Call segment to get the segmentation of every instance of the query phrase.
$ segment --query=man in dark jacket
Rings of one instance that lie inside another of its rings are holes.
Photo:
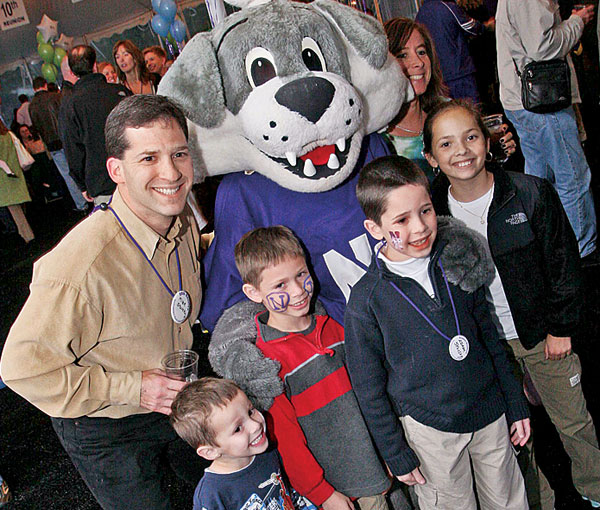
[[[58,134],[58,118],[61,101],[61,96],[59,92],[49,92],[46,80],[42,77],[36,77],[33,81],[33,86],[35,93],[29,108],[29,112],[33,126],[40,135],[66,184],[69,192],[78,210],[83,211],[86,209],[87,203],[83,196],[81,191],[69,173],[69,168],[61,140]]]
[[[107,117],[114,107],[123,99],[132,94],[120,84],[108,84],[103,74],[97,72],[95,51],[91,46],[80,45],[73,48],[68,55],[69,67],[79,79],[73,87],[72,93],[63,103],[60,110],[60,135],[64,145],[72,176],[81,188],[87,200],[97,204],[108,201],[115,188],[115,183],[110,179],[106,167],[106,157],[104,128]]]

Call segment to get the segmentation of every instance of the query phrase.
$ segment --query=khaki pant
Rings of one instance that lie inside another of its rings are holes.
[[[574,353],[560,360],[545,360],[544,341],[527,351],[517,339],[507,341],[519,362],[527,368],[547,412],[560,435],[564,447],[572,462],[572,475],[575,486],[579,493],[595,501],[600,501],[600,451],[593,422],[586,405],[581,386],[581,364],[578,356]]]
[[[18,232],[25,242],[28,243],[34,239],[34,234],[25,216],[22,206],[19,204],[17,205],[9,205],[8,209],[17,227]]]
[[[357,505],[360,510],[388,510],[387,502],[384,494],[377,494],[379,495],[361,497],[356,500]]]
[[[523,479],[509,437],[506,419],[504,415],[496,421],[473,433],[452,433],[440,431],[422,424],[407,416],[400,418],[405,432],[406,440],[421,462],[420,469],[426,481],[425,485],[415,485],[420,510],[478,510],[474,489],[475,480],[481,510],[528,510],[528,506]]]

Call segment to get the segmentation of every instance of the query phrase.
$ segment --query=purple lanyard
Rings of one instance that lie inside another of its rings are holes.
[[[452,339],[441,331],[409,297],[393,282],[389,281],[388,283],[406,300],[437,333],[450,342]],[[452,307],[458,335],[461,335],[459,322],[453,298],[444,269],[440,260],[438,260],[438,264],[442,272],[443,278],[445,283]],[[376,262],[379,268],[378,256],[383,246],[382,245],[376,253]]]
[[[157,270],[133,236],[126,227],[118,215],[110,205],[112,199],[112,195],[108,203],[103,203],[95,207],[92,213],[99,209],[104,211],[106,210],[110,210],[126,233],[152,268],[162,284],[173,299],[175,294],[166,283]],[[175,250],[178,272],[179,291],[182,291],[182,280],[180,262],[177,246],[176,245]]]

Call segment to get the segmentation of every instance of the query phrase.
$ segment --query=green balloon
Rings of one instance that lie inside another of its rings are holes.
[[[66,57],[67,53],[63,48],[59,47],[55,47],[54,50],[54,57],[53,62],[56,67],[60,68],[62,60]]]
[[[177,44],[171,33],[169,32],[167,36],[167,40],[173,45],[176,46]]]
[[[46,43],[46,41],[45,41],[42,33],[38,31],[36,35],[36,39],[39,45],[40,44]]]
[[[44,63],[41,68],[42,76],[49,82],[56,82],[57,76],[58,76],[58,72],[57,68],[54,64],[48,63]]]
[[[38,45],[38,53],[43,60],[50,65],[53,61],[54,55],[54,49],[52,45],[47,43],[42,43]]]

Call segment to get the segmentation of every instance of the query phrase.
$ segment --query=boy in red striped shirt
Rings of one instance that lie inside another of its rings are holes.
[[[279,375],[284,384],[284,392],[277,397],[268,412],[269,429],[275,437],[285,470],[293,487],[312,502],[326,510],[354,510],[354,500],[362,510],[379,510],[388,508],[383,494],[389,488],[390,482],[379,460],[358,406],[345,366],[344,337],[343,327],[329,317],[318,303],[316,313],[310,313],[314,286],[300,242],[287,227],[277,226],[256,229],[244,235],[235,248],[236,264],[244,282],[243,291],[250,300],[264,305],[266,309],[255,316],[258,337],[256,344],[266,357],[276,360],[281,364]]]

